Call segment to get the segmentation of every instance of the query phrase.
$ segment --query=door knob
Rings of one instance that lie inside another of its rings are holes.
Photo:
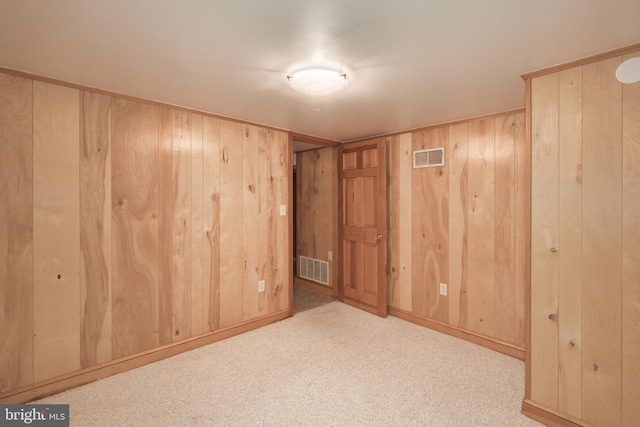
[[[383,235],[381,234],[377,235],[375,237],[376,242],[377,241],[381,241],[383,239]]]

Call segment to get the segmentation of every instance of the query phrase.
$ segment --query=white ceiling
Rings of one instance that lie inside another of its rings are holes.
[[[68,81],[330,139],[344,141],[524,107],[524,87],[521,74],[620,47],[640,42],[640,0],[201,0],[0,0],[0,66],[34,73]],[[285,82],[293,63],[322,59],[343,64],[352,82],[347,90],[329,98],[310,99],[296,93]]]

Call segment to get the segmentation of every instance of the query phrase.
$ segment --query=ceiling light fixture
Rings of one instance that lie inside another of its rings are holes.
[[[629,84],[631,83],[635,83],[640,81],[640,57],[634,57],[625,61],[620,64],[616,71],[616,77],[620,82]]]
[[[307,66],[299,69],[287,75],[288,83],[293,89],[302,94],[314,97],[323,97],[335,94],[345,89],[349,83],[346,73],[336,68],[325,66]]]

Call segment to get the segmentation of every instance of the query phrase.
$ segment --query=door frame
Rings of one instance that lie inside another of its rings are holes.
[[[293,156],[295,152],[294,147],[294,140],[297,141],[317,145],[315,149],[332,148],[333,163],[337,166],[337,162],[340,157],[338,153],[342,144],[337,141],[316,137],[295,132],[289,132],[289,140],[291,164],[291,171],[289,189],[290,193],[289,202],[289,212],[291,212],[289,223],[290,230],[289,249],[289,257],[292,263],[297,250],[293,240],[293,231],[296,226],[297,217],[293,215],[294,210],[293,207],[294,200],[293,190]],[[338,238],[340,231],[338,209],[334,209],[333,216],[337,227],[332,240],[333,252],[333,265],[340,264],[340,258],[338,252]],[[289,288],[290,295],[289,314],[290,317],[294,315],[294,285],[296,281],[295,275],[292,275]],[[337,208],[340,198],[338,192],[339,186],[339,178],[335,176],[333,185],[334,203]],[[337,273],[335,282],[330,292],[334,298],[338,298],[338,287],[340,280],[339,272]],[[317,288],[315,283],[308,281],[308,285],[318,291],[323,291]],[[304,278],[297,280],[307,282]],[[290,269],[293,273],[293,264]],[[340,170],[337,170],[338,175]],[[319,287],[323,285],[316,285]]]
[[[344,234],[343,225],[344,216],[343,195],[343,157],[344,149],[359,148],[376,144],[377,152],[378,177],[382,185],[378,185],[377,191],[378,209],[382,204],[384,207],[384,217],[380,222],[382,229],[383,242],[378,243],[385,246],[378,261],[378,297],[377,306],[374,310],[368,305],[360,304],[349,298],[349,304],[385,318],[388,313],[388,303],[387,299],[388,285],[388,223],[387,182],[388,178],[387,171],[387,139],[383,137],[370,139],[343,144],[338,148],[338,231],[337,235],[338,275],[337,280],[338,298],[341,302],[345,302],[344,290],[343,241]],[[376,215],[381,214],[377,211]]]

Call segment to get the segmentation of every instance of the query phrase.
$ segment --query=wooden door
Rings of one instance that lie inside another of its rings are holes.
[[[340,199],[341,226],[340,243],[340,275],[339,298],[349,304],[386,318],[387,310],[386,262],[386,164],[385,141],[381,138],[344,145],[341,149],[339,168],[341,174]]]

